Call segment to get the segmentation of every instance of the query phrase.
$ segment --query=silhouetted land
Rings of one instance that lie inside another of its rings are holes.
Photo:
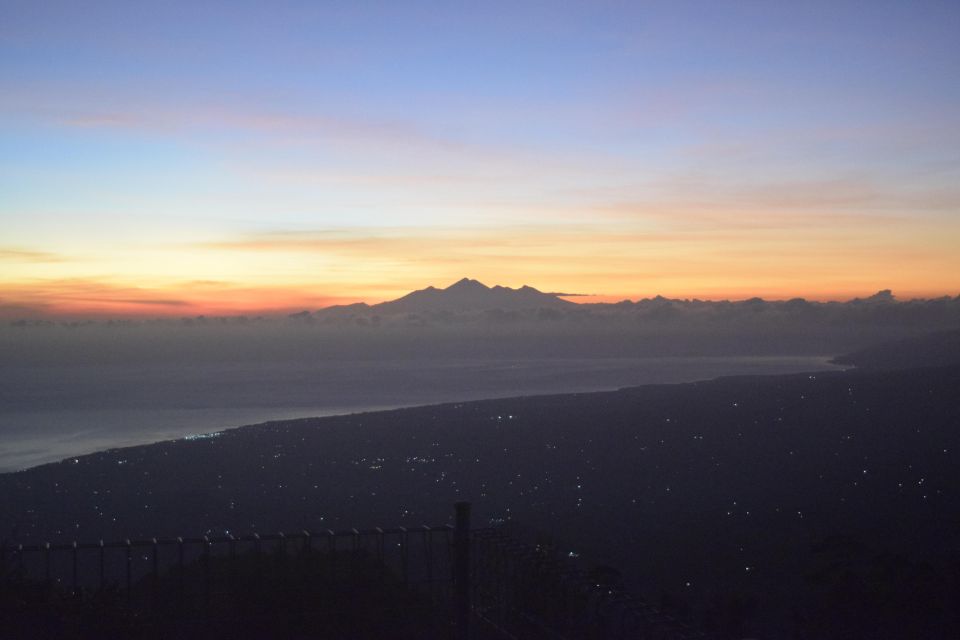
[[[228,431],[216,437],[113,450],[0,477],[0,510],[6,538],[21,541],[91,539],[217,533],[421,524],[445,521],[453,500],[472,499],[477,524],[517,522],[591,563],[617,566],[632,587],[685,616],[734,633],[792,637],[800,629],[810,637],[955,637],[960,609],[960,469],[960,365],[909,370],[731,378],[693,384],[649,386],[610,392],[472,402],[330,418],[269,423]]]
[[[866,370],[887,370],[911,368],[915,367],[944,366],[960,363],[960,330],[954,330],[930,333],[893,342],[885,342],[832,359],[835,363],[845,365],[851,364]]]

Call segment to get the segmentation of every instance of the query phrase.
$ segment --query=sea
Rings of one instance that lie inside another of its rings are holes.
[[[312,362],[161,364],[110,364],[90,365],[0,366],[0,472],[10,472],[102,450],[183,438],[195,438],[244,425],[299,418],[336,415],[442,403],[520,396],[601,391],[639,385],[681,383],[734,375],[770,375],[838,369],[827,356],[773,356],[761,357],[540,358],[512,359],[335,360]]]

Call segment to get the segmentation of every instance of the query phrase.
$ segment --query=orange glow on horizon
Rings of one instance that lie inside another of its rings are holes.
[[[830,229],[803,226],[789,218],[783,228],[767,226],[747,229],[727,223],[687,228],[646,229],[640,222],[622,226],[580,224],[469,228],[342,228],[330,230],[257,233],[185,243],[171,238],[152,238],[100,249],[51,246],[0,246],[0,318],[165,317],[284,314],[356,302],[372,304],[397,298],[426,286],[445,287],[466,276],[488,284],[517,288],[527,284],[544,292],[567,293],[574,303],[615,302],[661,296],[677,299],[723,300],[804,298],[813,301],[843,301],[890,289],[900,299],[949,297],[960,293],[960,256],[951,241],[957,223],[860,226],[860,221],[839,222]]]
[[[184,14],[178,3],[150,3],[150,20],[137,3],[95,3],[57,12],[25,2],[4,4],[0,26],[0,122],[0,318],[157,317],[282,314],[353,302],[377,303],[468,277],[492,285],[567,293],[576,304],[656,297],[710,300],[848,300],[888,289],[901,300],[960,294],[960,105],[956,93],[955,2],[916,11],[864,11],[850,2],[830,14],[791,6],[712,13],[710,25],[690,20],[690,8],[619,2],[536,7],[431,11],[381,3],[310,3],[253,3]],[[812,56],[798,42],[832,52]]]
[[[360,300],[354,297],[313,295],[308,292],[286,288],[268,288],[239,290],[228,288],[218,290],[207,287],[200,291],[191,291],[184,288],[137,290],[121,287],[98,286],[95,293],[91,295],[89,282],[82,286],[62,286],[53,291],[48,289],[38,292],[19,288],[0,290],[0,318],[15,319],[114,319],[127,319],[171,318],[203,316],[250,316],[288,314],[340,304],[349,304]]]
[[[308,289],[270,288],[237,291],[228,288],[220,291],[187,292],[183,289],[154,289],[132,292],[128,289],[103,287],[95,297],[65,288],[56,293],[48,291],[40,298],[18,289],[0,290],[0,317],[8,320],[25,319],[87,319],[91,320],[243,316],[274,316],[316,310],[331,306],[362,302],[373,304],[398,298],[410,292],[406,289],[384,289],[369,296],[330,295],[326,296],[311,293]],[[832,291],[796,291],[767,289],[754,291],[739,289],[706,292],[698,291],[626,293],[622,294],[596,294],[590,293],[560,297],[576,304],[615,303],[627,300],[634,302],[659,295],[669,299],[713,301],[736,301],[757,297],[770,301],[781,301],[800,297],[812,302],[845,301],[875,294],[879,289]],[[913,290],[894,290],[897,300],[926,299],[958,295],[948,291]],[[440,288],[452,284],[445,279],[432,285]],[[491,287],[498,282],[479,278]],[[546,292],[552,291],[550,287],[535,287]]]

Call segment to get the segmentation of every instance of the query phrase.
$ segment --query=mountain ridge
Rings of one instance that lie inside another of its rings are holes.
[[[431,286],[413,291],[396,299],[375,304],[359,303],[333,306],[320,310],[320,313],[333,314],[366,310],[389,314],[405,313],[483,311],[498,309],[504,310],[551,309],[568,309],[574,307],[575,303],[564,300],[555,294],[541,292],[528,284],[515,289],[499,285],[490,287],[477,280],[464,277],[443,289]]]

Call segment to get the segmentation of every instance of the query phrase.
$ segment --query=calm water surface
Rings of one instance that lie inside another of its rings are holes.
[[[764,375],[835,369],[825,357],[741,357],[673,358],[380,361],[336,361],[312,363],[226,363],[190,366],[136,365],[0,367],[0,471],[10,471],[104,449],[175,439],[263,421],[339,414],[438,403],[526,395],[607,390],[645,384],[689,382],[729,375]]]

